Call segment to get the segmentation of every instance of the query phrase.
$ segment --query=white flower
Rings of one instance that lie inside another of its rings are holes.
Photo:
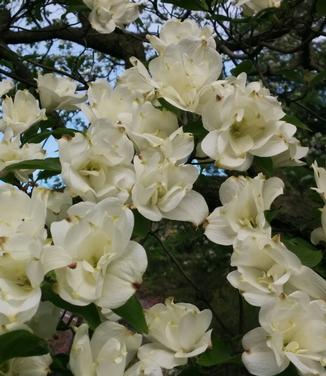
[[[211,48],[216,49],[216,44],[213,36],[213,32],[210,28],[206,27],[201,28],[195,21],[188,19],[181,21],[177,19],[170,19],[161,27],[159,38],[155,36],[147,36],[147,38],[151,44],[158,52],[163,53],[167,46],[173,44],[177,44],[183,40],[190,40],[198,42],[200,45],[203,41]]]
[[[253,234],[242,240],[236,240],[233,246],[234,250],[231,259],[231,265],[238,269],[228,274],[227,278],[234,288],[239,289],[244,298],[251,304],[257,306],[262,306],[284,293],[288,294],[297,290],[302,290],[313,298],[322,299],[326,299],[326,281],[311,269],[303,265],[295,254],[289,251],[280,240],[278,235],[271,239],[265,235]]]
[[[109,370],[110,376],[123,376],[125,369],[136,353],[142,341],[142,336],[131,332],[123,326],[117,323],[105,321],[96,328],[91,340],[88,334],[88,326],[84,324],[77,328],[70,355],[70,368],[74,376],[103,376],[107,375]]]
[[[132,191],[132,200],[133,204],[142,215],[153,221],[158,221],[164,218],[175,220],[189,221],[198,226],[208,214],[208,210],[207,205],[203,197],[198,193],[191,189],[198,176],[199,172],[195,166],[187,165],[177,165],[165,159],[162,160],[160,152],[148,153],[144,153],[134,158],[134,162],[136,174],[136,181]]]
[[[243,73],[236,78],[232,77],[225,81],[217,81],[203,91],[199,106],[204,126],[209,132],[203,140],[201,146],[206,155],[215,160],[218,167],[243,171],[249,168],[255,155],[261,157],[269,157],[282,153],[288,149],[288,144],[279,130],[283,123],[279,121],[284,115],[281,105],[259,82],[246,83],[246,74]],[[296,128],[288,123],[288,132],[295,133]]]
[[[134,142],[140,150],[150,146],[155,147],[160,145],[165,142],[163,141],[178,129],[178,121],[176,115],[164,109],[157,109],[149,102],[145,102],[144,104],[140,105],[138,109],[133,112],[132,119],[126,127],[126,131],[128,135]]]
[[[153,342],[142,346],[137,353],[140,360],[148,360],[159,365],[163,368],[170,369],[176,366],[186,364],[189,358],[196,356],[204,352],[211,344],[211,330],[208,330],[212,318],[212,314],[210,310],[205,310],[201,311],[195,306],[191,304],[181,303],[174,303],[172,299],[167,299],[164,304],[157,304],[145,311],[145,315],[149,330],[149,339]]]
[[[55,269],[58,283],[58,293],[65,300],[73,304],[84,305],[94,302],[105,310],[121,306],[133,295],[141,283],[143,274],[147,266],[147,259],[145,251],[141,245],[130,240],[134,221],[132,212],[121,204],[117,198],[107,198],[96,204],[85,202],[73,205],[68,211],[69,219],[52,223],[51,230],[54,245],[58,248],[47,252],[44,262],[47,270]]]
[[[0,366],[1,375],[8,376],[17,376],[15,375],[24,376],[46,376],[50,374],[50,366],[52,362],[52,359],[49,353],[45,355],[19,358],[14,358],[5,363]],[[5,370],[3,372],[2,366]]]
[[[265,218],[264,211],[269,210],[272,203],[276,197],[283,193],[284,183],[278,178],[274,177],[266,180],[261,173],[254,178],[241,176],[235,177],[233,176],[229,178],[221,185],[219,193],[221,202],[223,206],[216,208],[207,218],[208,223],[205,229],[205,235],[212,241],[218,244],[227,245],[232,245],[236,238],[243,240],[249,233],[262,232],[269,236],[271,232],[270,226]]]
[[[27,144],[21,145],[20,141],[18,137],[8,139],[3,139],[0,143],[0,171],[4,170],[8,166],[21,162],[36,159],[45,159],[45,152],[42,148],[40,144]],[[20,179],[24,180],[31,170],[16,170],[15,175]]]
[[[129,140],[122,129],[112,125],[107,121],[101,120],[92,124],[85,135],[80,133],[75,135],[72,139],[62,138],[59,142],[59,155],[62,167],[62,172],[63,180],[71,191],[85,200],[98,201],[106,197],[118,197],[123,203],[128,199],[134,180],[134,172],[130,163],[134,153],[132,142]]]
[[[311,188],[318,192],[325,203],[326,204],[326,169],[318,166],[316,161],[311,165],[314,171],[314,175],[317,187],[318,188]],[[321,217],[321,224],[322,226],[314,230],[311,234],[311,240],[313,244],[317,244],[322,241],[326,242],[326,205],[321,209],[322,214]]]
[[[0,189],[0,295],[1,300],[0,315],[0,325],[7,325],[11,323],[23,323],[31,319],[36,312],[40,301],[41,295],[40,285],[43,280],[45,274],[41,263],[41,259],[44,251],[44,244],[46,237],[46,232],[44,228],[46,209],[45,205],[38,193],[36,189],[31,198],[25,193],[8,184],[1,184]]]
[[[245,6],[247,7],[255,13],[256,13],[264,9],[274,7],[278,7],[282,4],[281,3],[282,0],[236,0],[237,5],[240,6]]]
[[[117,87],[113,89],[106,80],[100,79],[93,82],[89,83],[88,96],[89,105],[83,104],[79,106],[92,123],[97,120],[105,119],[119,126],[126,126],[131,122],[133,113],[138,107],[141,102],[138,96],[131,93],[127,88]]]
[[[43,75],[39,74],[37,80],[37,88],[40,96],[40,100],[43,108],[46,108],[47,111],[51,111],[59,109],[73,110],[77,108],[75,105],[80,102],[84,101],[85,96],[82,94],[76,94],[77,83],[68,77],[64,77],[58,76],[52,73],[48,73]]]
[[[6,94],[15,87],[14,82],[10,79],[6,79],[1,81],[0,82],[0,97],[4,96]]]
[[[162,370],[160,366],[150,360],[147,359],[136,362],[134,365],[127,369],[127,370],[124,374],[124,376],[163,376]]]
[[[283,296],[268,304],[262,307],[259,316],[259,320],[261,327],[254,329],[245,335],[243,339],[243,346],[245,350],[242,356],[243,363],[251,374],[259,376],[271,376],[279,374],[288,366],[290,362],[293,363],[301,375],[309,376],[314,375],[326,375],[324,367],[326,359],[326,324],[325,320],[326,306],[324,301],[320,300],[310,301],[308,296],[302,292],[297,291],[288,296]]]
[[[317,187],[318,188],[312,188],[319,193],[321,197],[324,201],[326,204],[326,169],[318,166],[317,162],[315,161],[312,165],[312,167],[314,171],[314,176]]]
[[[133,3],[128,0],[83,0],[86,5],[92,10],[89,16],[89,20],[93,28],[100,33],[104,33],[107,34],[113,32],[116,27],[122,28],[125,24],[129,24],[138,18],[139,14],[138,9],[138,4]]]
[[[221,57],[215,49],[209,47],[205,41],[199,42],[191,40],[182,40],[177,44],[169,44],[160,55],[149,62],[149,72],[141,62],[134,58],[130,60],[134,67],[126,71],[119,81],[120,86],[125,87],[139,95],[143,95],[147,100],[151,100],[156,97],[162,97],[168,102],[177,107],[186,111],[197,112],[201,92],[205,87],[213,82],[219,77],[222,67],[222,62]]]
[[[326,204],[321,210],[322,213],[321,218],[321,224],[322,226],[315,229],[311,234],[311,241],[313,244],[317,244],[322,241],[326,242]]]
[[[42,120],[46,120],[45,109],[40,109],[38,100],[27,90],[18,90],[15,95],[14,100],[12,98],[8,97],[5,98],[2,103],[3,113],[3,121],[1,125],[2,129],[6,132],[13,133],[15,136],[26,130],[34,124]]]

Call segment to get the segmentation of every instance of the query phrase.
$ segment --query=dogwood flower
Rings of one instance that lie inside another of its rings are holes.
[[[208,207],[203,197],[198,193],[191,189],[198,176],[199,172],[195,166],[187,165],[177,165],[165,159],[162,159],[161,153],[157,152],[151,153],[144,153],[140,156],[135,156],[134,161],[136,176],[136,181],[132,191],[132,200],[133,204],[142,215],[153,221],[158,221],[164,218],[175,220],[189,221],[198,226],[208,214]]]
[[[163,373],[161,367],[155,363],[150,360],[145,359],[147,360],[142,360],[137,362],[129,368],[128,368],[124,374],[124,376],[163,376]]]
[[[218,81],[209,86],[203,91],[199,106],[204,126],[209,132],[203,140],[201,146],[206,155],[215,160],[218,167],[243,171],[249,168],[255,155],[261,157],[268,157],[280,154],[289,148],[288,141],[284,138],[289,132],[292,136],[296,130],[295,126],[279,121],[285,115],[280,104],[259,82],[246,83],[246,74],[242,73],[236,78],[232,77],[225,81]],[[285,128],[282,133],[280,127]]]
[[[153,36],[147,36],[147,38],[151,44],[159,53],[163,53],[167,46],[173,44],[177,44],[183,40],[191,40],[196,42],[200,44],[204,41],[208,47],[215,49],[216,45],[214,38],[212,29],[208,27],[200,27],[194,20],[188,19],[182,21],[178,19],[170,19],[162,26],[159,37]]]
[[[48,269],[55,269],[58,284],[57,291],[62,298],[70,303],[82,306],[94,302],[105,310],[121,306],[133,295],[142,281],[142,276],[147,266],[147,259],[145,251],[141,245],[130,240],[133,228],[134,219],[131,211],[122,205],[117,198],[107,198],[97,204],[86,202],[73,205],[68,211],[68,220],[52,223],[51,230],[54,245],[57,249],[47,252],[45,263]],[[61,265],[55,267],[58,259]]]
[[[311,269],[303,265],[296,255],[288,250],[280,240],[279,236],[276,236],[271,239],[265,235],[253,234],[242,240],[236,239],[233,245],[234,251],[231,257],[231,265],[238,269],[230,273],[227,278],[231,285],[239,290],[248,303],[257,306],[262,306],[266,304],[285,293],[288,294],[297,290],[301,290],[313,298],[326,300],[326,281]]]
[[[0,82],[0,97],[4,96],[5,95],[11,90],[14,88],[14,82],[10,79],[6,79],[1,81]]]
[[[212,313],[208,309],[201,311],[195,306],[191,304],[181,303],[174,303],[172,299],[167,299],[164,304],[157,304],[145,311],[145,315],[149,330],[149,338],[153,343],[146,344],[141,347],[138,352],[139,359],[149,359],[163,368],[170,369],[187,363],[188,358],[196,356],[204,352],[211,344],[211,330],[208,330],[212,317]]]
[[[274,177],[266,180],[262,174],[260,174],[254,178],[241,176],[228,178],[221,186],[219,191],[220,199],[222,206],[215,209],[207,218],[207,224],[205,230],[205,234],[209,239],[217,244],[228,245],[232,245],[236,238],[243,240],[249,234],[257,233],[271,234],[271,230],[269,225],[265,218],[264,211],[269,210],[272,203],[276,197],[283,193],[284,183],[278,178]]]
[[[108,34],[113,32],[116,27],[122,28],[125,24],[129,24],[138,18],[139,14],[138,8],[138,4],[130,2],[129,0],[83,0],[86,5],[92,10],[89,16],[89,21],[94,29],[100,33]]]
[[[134,67],[128,70],[119,80],[119,85],[125,87],[149,100],[161,97],[174,106],[186,111],[197,112],[201,92],[205,87],[213,82],[219,77],[222,67],[221,55],[214,49],[209,47],[204,39],[201,43],[194,40],[182,40],[177,44],[173,44],[167,45],[163,52],[157,57],[151,60],[149,64],[149,72],[140,61],[134,58],[130,60]]]
[[[314,171],[314,176],[317,187],[318,188],[311,188],[313,189],[320,194],[321,198],[325,201],[326,204],[326,169],[318,166],[317,162],[315,161],[312,165],[312,167]]]
[[[14,100],[10,97],[5,98],[2,103],[3,115],[3,119],[1,122],[1,130],[6,131],[13,135],[17,135],[26,130],[34,124],[42,120],[46,120],[45,109],[40,109],[38,100],[27,90],[18,90],[15,95]]]
[[[8,325],[12,323],[24,323],[31,319],[36,312],[41,298],[41,292],[40,285],[43,280],[45,274],[42,267],[41,260],[44,249],[44,244],[46,237],[46,232],[44,228],[46,209],[45,205],[35,189],[31,198],[25,193],[8,184],[2,184],[0,187],[0,220],[1,224],[0,229],[0,295],[1,299],[0,316],[0,325]]]
[[[0,141],[0,171],[2,171],[7,167],[13,164],[29,160],[38,159],[45,159],[45,152],[42,148],[40,144],[27,144],[21,145],[19,138],[15,137],[8,139],[4,139]],[[15,175],[22,180],[26,179],[26,175],[28,175],[32,170],[16,170]]]
[[[47,111],[52,111],[58,109],[74,110],[76,107],[75,105],[83,101],[85,97],[84,94],[76,94],[77,83],[68,77],[61,77],[56,75],[52,73],[48,73],[43,75],[39,74],[37,80],[37,88],[40,96],[40,100],[43,108],[46,108]]]
[[[79,106],[86,115],[92,124],[97,120],[105,119],[118,126],[126,126],[132,121],[133,115],[132,117],[133,112],[137,110],[138,106],[142,102],[138,95],[133,94],[126,88],[118,86],[113,89],[107,81],[103,79],[99,79],[94,82],[89,83],[89,88],[87,93],[88,99],[88,104],[83,103]]]
[[[59,144],[59,155],[62,167],[62,176],[65,183],[71,191],[85,200],[98,201],[106,197],[118,196],[123,203],[127,200],[134,181],[134,172],[130,163],[134,152],[132,142],[128,139],[123,130],[111,125],[108,121],[101,120],[92,124],[85,135],[78,133],[73,139],[65,138],[60,139]]]
[[[236,5],[239,6],[245,6],[245,8],[249,9],[255,13],[257,13],[266,8],[279,7],[281,4],[282,0],[236,0]]]
[[[142,336],[138,334],[130,332],[126,327],[114,322],[105,321],[97,327],[91,339],[89,337],[87,324],[82,324],[76,331],[70,355],[70,368],[74,376],[103,376],[110,372],[110,376],[123,376],[125,369],[136,353],[142,341]]]
[[[288,296],[284,295],[269,304],[264,305],[260,310],[259,319],[261,327],[252,330],[243,337],[243,346],[245,350],[242,356],[243,363],[251,374],[259,376],[272,376],[280,373],[287,368],[290,362],[296,367],[301,375],[309,376],[312,375],[326,375],[324,367],[326,358],[326,327],[325,318],[326,306],[324,301],[320,300],[310,301],[308,295],[300,291],[296,291]]]
[[[50,354],[39,356],[26,357],[18,358],[14,358],[0,365],[0,371],[1,375],[6,376],[17,376],[15,375],[24,376],[45,376],[49,375],[51,371],[50,368],[52,361]]]

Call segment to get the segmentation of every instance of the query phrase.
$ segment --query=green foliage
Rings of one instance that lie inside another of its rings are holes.
[[[131,325],[133,329],[140,333],[148,333],[148,329],[144,314],[143,309],[139,301],[134,294],[123,306],[112,310],[123,319],[127,322],[127,323]]]
[[[85,319],[88,324],[90,328],[94,330],[101,322],[99,314],[97,309],[94,304],[90,304],[86,306],[79,306],[73,305],[67,302],[60,298],[60,296],[55,293],[50,283],[46,282],[42,284],[42,300],[49,301],[58,307],[64,309]]]
[[[38,169],[50,171],[57,173],[61,173],[61,165],[59,159],[60,158],[48,158],[44,159],[38,159],[23,161],[18,163],[12,164],[8,166],[4,169],[4,173],[6,173],[18,170],[34,170]]]
[[[26,357],[39,355],[43,355],[49,353],[49,349],[47,343],[44,339],[38,337],[25,330],[16,330],[0,335],[0,364],[4,362],[13,358],[20,357]]]
[[[192,10],[208,10],[208,6],[205,0],[163,0],[163,3],[167,3],[172,4],[185,9]]]
[[[307,266],[312,268],[316,266],[321,262],[322,258],[322,252],[318,250],[310,243],[300,238],[297,237],[293,238],[284,238],[283,241],[288,248],[290,250],[298,256],[303,264]]]
[[[133,236],[136,239],[140,240],[144,239],[151,230],[152,224],[152,222],[143,216],[137,211],[135,209],[134,213],[134,217],[135,221],[134,225]]]

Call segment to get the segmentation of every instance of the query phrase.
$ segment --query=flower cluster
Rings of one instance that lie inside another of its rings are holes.
[[[123,25],[128,24],[132,22],[138,18],[138,4],[133,3],[128,0],[83,0],[87,7],[91,9],[89,16],[89,21],[94,29],[100,33],[108,34],[113,32],[116,27],[123,27]]]
[[[317,244],[322,241],[326,242],[326,169],[324,168],[318,167],[316,161],[312,166],[314,170],[316,185],[317,183],[317,188],[314,188],[320,195],[325,204],[321,211],[321,224],[322,226],[314,230],[311,235],[311,239],[312,243]]]
[[[110,375],[119,376],[133,376],[152,375],[163,376],[162,369],[172,369],[177,366],[184,365],[188,362],[188,359],[204,352],[211,343],[210,336],[212,331],[207,331],[211,321],[211,314],[209,310],[199,311],[197,307],[190,304],[179,303],[175,304],[171,300],[167,300],[165,304],[157,304],[146,311],[146,319],[149,329],[148,335],[144,339],[141,334],[134,333],[118,323],[110,321],[104,322],[98,326],[90,340],[88,332],[88,326],[84,324],[77,328],[70,356],[70,367],[74,375],[81,376],[105,375],[110,369]],[[133,361],[136,354],[139,361]],[[133,364],[129,366],[132,360]],[[146,340],[144,344],[141,343]]]
[[[212,241],[218,244],[234,246],[230,265],[237,268],[226,277],[232,286],[238,289],[248,303],[260,307],[259,319],[260,327],[252,330],[243,337],[244,352],[242,358],[244,364],[251,374],[259,376],[270,376],[279,374],[292,362],[302,375],[326,375],[324,368],[326,358],[325,319],[326,281],[311,269],[303,265],[297,256],[282,243],[279,235],[272,236],[272,230],[265,218],[265,211],[269,210],[273,200],[283,192],[283,182],[278,178],[265,179],[261,174],[254,178],[238,177],[230,177],[220,187],[220,198],[222,206],[217,208],[208,216],[205,234]],[[325,188],[321,176],[326,172],[314,166],[317,177],[318,192],[322,193]]]

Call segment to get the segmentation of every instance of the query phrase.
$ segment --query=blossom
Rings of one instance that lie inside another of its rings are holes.
[[[148,71],[141,62],[136,59],[130,59],[134,67],[126,71],[119,81],[120,87],[126,87],[133,92],[143,95],[148,101],[156,97],[161,97],[176,107],[186,111],[197,112],[200,96],[205,87],[213,82],[219,77],[222,67],[221,55],[214,49],[209,47],[205,41],[198,42],[198,41],[185,39],[176,44],[167,45],[163,52],[157,57],[150,61]]]
[[[92,124],[85,135],[80,133],[75,135],[72,139],[68,138],[62,138],[59,142],[59,155],[62,167],[62,176],[64,181],[73,194],[81,196],[84,200],[98,201],[106,197],[118,196],[123,203],[127,200],[134,181],[134,172],[130,162],[133,156],[134,151],[132,142],[128,139],[123,130],[104,120],[101,120]]]
[[[88,104],[81,103],[79,106],[93,124],[96,120],[106,119],[115,125],[122,126],[128,125],[132,121],[133,113],[142,102],[138,95],[133,94],[126,88],[118,86],[113,89],[107,81],[103,79],[99,79],[94,82],[89,83],[89,88],[87,92],[88,100]]]
[[[44,228],[46,208],[36,189],[31,198],[25,193],[8,184],[2,184],[0,187],[0,256],[0,295],[1,299],[0,316],[0,325],[8,326],[12,323],[24,323],[31,319],[36,312],[41,298],[41,292],[40,285],[43,280],[45,274],[41,263],[41,259],[44,251],[44,244],[46,237],[46,232]]]
[[[46,376],[50,374],[50,366],[52,362],[52,358],[51,358],[50,354],[39,356],[35,356],[18,358],[14,358],[6,362],[0,366],[0,371],[2,375],[7,376],[13,376],[17,375],[22,376]]]
[[[194,223],[197,227],[204,219],[208,213],[207,205],[203,197],[198,193],[191,189],[198,176],[199,172],[195,166],[187,165],[177,165],[162,157],[161,153],[157,152],[151,153],[144,153],[140,156],[135,156],[134,161],[136,176],[136,181],[132,191],[132,203],[143,216],[153,221],[158,221],[164,218],[175,220],[188,221]]]
[[[6,94],[11,90],[14,88],[14,82],[10,79],[6,79],[1,81],[0,82],[0,97],[4,96]]]
[[[259,316],[259,323],[262,326],[252,330],[243,337],[243,346],[245,350],[242,356],[243,363],[251,374],[259,376],[271,376],[279,374],[288,366],[290,362],[297,368],[301,375],[325,375],[326,373],[324,366],[326,358],[326,343],[325,302],[321,300],[310,300],[307,294],[297,291],[288,296],[284,295],[269,304],[262,307]]]
[[[211,344],[211,330],[208,330],[212,317],[211,311],[207,309],[201,311],[195,306],[191,304],[181,303],[174,303],[172,299],[167,299],[164,304],[157,304],[145,311],[145,315],[149,330],[149,338],[153,343],[146,344],[141,347],[138,352],[138,357],[143,360],[148,359],[164,368],[169,369],[179,365],[187,364],[188,358],[196,356],[204,352]]]
[[[284,185],[280,179],[275,177],[266,180],[262,174],[260,174],[254,178],[241,176],[228,178],[221,186],[219,191],[220,199],[222,206],[215,209],[207,218],[207,224],[205,230],[205,235],[212,241],[218,244],[227,245],[232,245],[236,238],[242,240],[249,234],[260,232],[270,236],[271,231],[270,227],[265,218],[264,211],[269,210],[271,205],[275,198],[282,194]]]
[[[92,10],[89,16],[89,20],[93,28],[100,33],[108,34],[113,32],[116,27],[122,28],[124,24],[128,24],[132,22],[137,19],[139,15],[138,8],[138,4],[132,3],[128,0],[83,0],[86,5]]]
[[[239,289],[244,298],[251,304],[257,306],[262,306],[285,293],[288,294],[300,290],[317,299],[326,299],[326,281],[311,269],[303,265],[296,255],[288,250],[280,240],[279,236],[276,236],[271,239],[267,236],[259,234],[252,234],[242,240],[236,240],[233,246],[234,251],[231,257],[231,265],[238,269],[228,274],[227,278],[234,288]]]
[[[50,339],[56,333],[56,329],[59,321],[62,314],[62,310],[50,302],[48,301],[41,301],[37,311],[33,317],[28,323],[28,327],[32,329],[33,333],[38,336],[43,338]]]
[[[178,19],[170,19],[165,22],[160,31],[159,37],[153,36],[147,36],[147,38],[151,44],[158,52],[163,53],[167,46],[173,44],[177,44],[183,40],[190,40],[200,43],[205,42],[209,47],[214,49],[216,48],[216,44],[214,39],[213,32],[209,27],[201,27],[194,21],[190,19],[186,19],[182,21]]]
[[[37,89],[39,93],[42,106],[44,108],[48,111],[52,111],[57,109],[61,109],[72,110],[76,108],[76,104],[81,102],[85,99],[83,94],[76,94],[77,83],[68,77],[60,77],[52,73],[48,73],[43,75],[39,74],[37,80]]]
[[[15,95],[14,100],[10,97],[6,97],[2,102],[3,114],[3,118],[1,126],[2,130],[11,132],[16,135],[26,130],[36,123],[42,120],[46,120],[45,109],[40,109],[38,100],[27,90],[18,90]]]
[[[86,202],[73,205],[68,211],[68,219],[52,223],[51,232],[55,249],[49,250],[44,258],[47,269],[55,269],[57,280],[57,291],[63,299],[73,304],[82,306],[94,302],[105,310],[121,306],[133,295],[141,283],[143,274],[147,266],[147,259],[145,251],[141,245],[130,240],[134,221],[132,212],[121,204],[117,198],[107,198],[97,204]]]
[[[268,90],[258,82],[246,83],[246,74],[242,73],[236,78],[232,77],[225,81],[218,81],[207,87],[203,92],[200,100],[199,107],[202,117],[204,126],[209,132],[203,140],[201,146],[206,155],[215,160],[218,167],[242,171],[247,170],[252,163],[253,156],[268,157],[280,154],[288,150],[290,140],[286,136],[294,134],[296,130],[295,126],[279,121],[285,116],[281,106],[276,98],[271,96]]]
[[[13,164],[25,161],[36,159],[45,159],[45,152],[42,148],[40,144],[27,144],[21,145],[20,139],[16,137],[12,137],[9,139],[4,138],[0,143],[0,171],[2,171],[7,167]],[[23,169],[21,170],[16,170],[15,175],[22,180],[25,180],[27,175],[32,171],[30,170]]]
[[[282,0],[236,0],[238,6],[244,6],[246,7],[255,13],[256,13],[264,9],[274,7],[278,7],[282,4],[281,3]]]
[[[326,204],[326,169],[318,166],[317,162],[315,161],[312,165],[312,167],[314,171],[314,176],[317,187],[318,188],[313,188],[315,191],[319,193],[321,197],[324,201]]]
[[[70,355],[70,369],[75,376],[105,376],[110,370],[110,376],[123,376],[125,368],[136,353],[142,341],[142,336],[131,332],[123,326],[114,322],[105,321],[97,327],[91,339],[89,337],[87,324],[83,324],[74,331],[76,331]]]

